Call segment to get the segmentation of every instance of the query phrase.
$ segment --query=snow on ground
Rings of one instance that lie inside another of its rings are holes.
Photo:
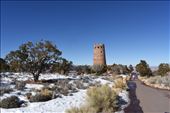
[[[121,109],[124,109],[125,108],[130,104],[129,95],[127,91],[123,90],[123,91],[119,93],[119,96],[126,102],[128,103],[126,104],[121,106]]]
[[[26,84],[26,86],[25,87],[29,89],[38,89],[39,90],[43,88],[45,86],[41,84]]]
[[[73,96],[63,96],[62,98],[58,98],[45,102],[36,102],[32,103],[27,107],[15,108],[9,109],[5,109],[1,108],[1,112],[4,113],[64,113],[66,109],[68,109],[75,106],[77,107],[81,105],[85,101],[86,91],[87,90],[81,90],[78,92],[73,94]]]
[[[86,90],[79,90],[79,92],[73,93],[73,96],[62,96],[62,98],[58,98],[45,102],[39,102],[29,103],[28,101],[28,106],[26,107],[15,108],[9,109],[0,108],[1,109],[1,113],[64,113],[66,109],[68,109],[72,107],[78,107],[85,103]],[[33,79],[32,76],[32,75],[24,73],[16,73],[12,74],[7,74],[1,75],[2,77],[1,82],[5,84],[8,84],[12,83],[12,79],[17,79],[15,80],[23,81]],[[44,87],[42,84],[26,84],[26,88],[25,92],[14,91],[9,94],[3,94],[5,95],[1,96],[1,99],[12,95],[16,95],[17,96],[22,100],[29,101],[21,94],[22,95],[18,95],[18,93],[26,93],[28,90],[28,92],[32,89],[40,89]],[[44,74],[40,76],[40,80],[45,79],[43,80],[56,79],[65,79],[70,78],[74,79],[78,79],[82,78],[80,76],[74,77],[70,76],[66,76],[57,74]],[[89,79],[90,80],[92,79],[93,82],[99,82],[102,84],[109,84],[109,86],[111,86],[115,83],[107,80],[102,79],[102,77],[96,77],[98,78]],[[123,91],[118,95],[120,96],[127,102],[129,102],[128,95],[129,94],[125,91]],[[128,105],[124,105],[123,107],[122,105],[122,109],[126,107]],[[117,112],[117,113],[121,113],[124,111],[119,111],[121,112]],[[53,85],[55,84],[51,84],[49,85]]]
[[[129,75],[122,74],[118,75],[124,78],[125,78]]]
[[[2,78],[2,81],[10,83],[8,82],[12,82],[11,79],[12,78],[17,80],[20,81],[33,80],[33,75],[26,73],[3,73],[1,74]],[[48,73],[46,74],[41,74],[39,78],[39,80],[43,80],[41,79],[45,80],[56,79],[62,79],[71,78],[71,76],[67,76],[58,74],[59,73],[53,74]]]
[[[16,96],[21,100],[25,101],[29,101],[28,100],[24,95],[19,95],[17,94],[21,92],[18,91],[14,91],[16,92],[12,92],[9,94],[7,93],[0,97],[0,100],[7,98],[7,97]],[[23,94],[27,92],[22,92]],[[2,111],[2,113],[3,113],[3,112]]]
[[[100,78],[95,79],[94,81],[100,82],[102,85],[105,84],[111,84],[113,83],[107,80],[105,80],[99,77]]]
[[[43,80],[42,79],[44,80],[55,79],[62,79],[71,78],[68,76],[61,75],[56,73],[57,74],[42,74],[39,79],[39,80]]]

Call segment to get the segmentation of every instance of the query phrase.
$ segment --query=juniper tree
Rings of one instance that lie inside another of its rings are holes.
[[[66,58],[62,58],[59,60],[60,61],[53,64],[53,69],[52,70],[53,72],[57,72],[61,74],[67,74],[69,71],[72,65],[72,62],[65,59]]]
[[[18,64],[18,69],[21,71],[28,72],[32,74],[34,79],[34,81],[38,81],[39,77],[41,73],[49,68],[51,64],[55,63],[56,62],[62,57],[59,56],[63,53],[51,42],[49,41],[41,41],[36,43],[28,42],[26,43],[21,45],[18,50],[14,51],[11,51],[5,58],[8,63],[8,64],[12,65],[14,62]]]
[[[0,58],[0,72],[4,72],[9,70],[9,65],[7,65],[6,61],[2,58]]]
[[[158,68],[158,74],[162,76],[166,75],[166,73],[170,71],[170,65],[167,63],[161,63]]]
[[[152,76],[152,72],[150,68],[149,67],[149,66],[145,60],[141,60],[139,64],[137,64],[135,68],[136,68],[136,71],[140,73],[141,76],[145,76],[149,77]]]

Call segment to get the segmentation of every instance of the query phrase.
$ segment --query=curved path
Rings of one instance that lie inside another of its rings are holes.
[[[128,85],[130,89],[130,93],[129,98],[130,96],[131,101],[130,105],[125,109],[125,113],[170,113],[170,91],[165,90],[161,90],[149,87],[145,85],[144,85],[139,81],[130,81],[129,80]]]

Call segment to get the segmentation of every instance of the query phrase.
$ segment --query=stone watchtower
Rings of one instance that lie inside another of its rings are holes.
[[[94,44],[94,52],[93,61],[93,65],[106,65],[106,61],[105,52],[105,48],[104,44]]]

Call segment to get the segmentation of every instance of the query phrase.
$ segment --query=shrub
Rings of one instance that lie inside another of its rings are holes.
[[[96,75],[100,75],[106,72],[107,70],[107,66],[105,65],[94,65],[92,68],[93,71],[96,72]]]
[[[66,110],[66,113],[96,113],[95,109],[91,107],[84,106],[79,108],[77,107],[73,107],[70,109]]]
[[[123,78],[117,78],[119,79],[115,80],[115,84],[114,84],[113,88],[117,88],[124,89],[126,88],[126,84],[123,82]]]
[[[75,86],[79,89],[86,89],[87,87],[86,85],[85,87],[85,83],[84,85],[83,80],[75,80],[74,82]]]
[[[120,74],[129,74],[130,73],[130,69],[126,66],[128,65],[116,64],[114,64],[110,66],[110,69],[115,75]]]
[[[36,94],[36,95],[31,97],[30,100],[30,102],[42,102],[47,101],[52,99],[52,96],[49,96],[40,94]]]
[[[10,96],[12,97],[8,97],[4,99],[0,102],[0,107],[5,108],[16,108],[20,107],[21,104],[19,98],[16,96]]]
[[[72,108],[66,111],[68,113],[112,113],[118,110],[119,106],[118,105],[118,96],[108,85],[104,85],[100,87],[94,87],[87,90],[87,92],[86,105],[79,108],[75,107]]]
[[[156,78],[154,77],[152,77],[147,80],[150,84],[155,84],[156,82]]]
[[[33,93],[26,93],[26,96],[29,100],[31,98],[32,94]]]
[[[170,76],[166,76],[162,78],[162,83],[166,86],[170,87]]]
[[[0,95],[3,95],[5,93],[9,93],[13,91],[14,90],[8,87],[0,87]]]
[[[136,68],[136,71],[140,73],[141,76],[145,76],[149,77],[152,76],[152,72],[150,68],[149,67],[149,66],[146,61],[142,60],[141,60],[139,64],[137,64],[135,68]]]
[[[68,74],[68,73],[70,70],[72,66],[72,62],[67,60],[63,58],[59,61],[61,62],[54,63],[52,68],[52,72],[57,72],[61,74]]]
[[[2,58],[0,58],[0,72],[4,72],[9,71],[9,66],[6,61]]]
[[[115,92],[107,85],[104,85],[100,87],[95,87],[88,90],[87,93],[88,96],[87,97],[88,104],[92,107],[98,112],[103,112],[112,111],[112,112],[116,111],[118,107],[117,104],[118,100],[117,102],[117,96]]]
[[[73,65],[72,70],[77,72],[78,75],[87,74],[93,73],[92,72],[91,66],[85,65],[76,65],[78,66],[74,66]]]
[[[15,88],[19,90],[23,90],[25,87],[26,83],[23,81],[17,81],[16,84]]]
[[[154,76],[156,77],[152,77],[148,78],[147,82],[149,82],[151,84],[160,84],[158,85],[164,84],[162,85],[170,87],[170,76],[163,76],[165,77],[158,76]]]
[[[166,75],[166,73],[170,71],[170,65],[166,63],[161,63],[159,66],[158,70],[158,74],[162,76]]]
[[[44,88],[40,91],[40,94],[47,96],[52,94],[52,91],[48,90],[50,89]]]
[[[52,91],[51,91],[47,89],[43,89],[39,92],[41,93],[36,94],[35,96],[31,96],[30,98],[30,102],[42,102],[47,101],[52,99]]]

